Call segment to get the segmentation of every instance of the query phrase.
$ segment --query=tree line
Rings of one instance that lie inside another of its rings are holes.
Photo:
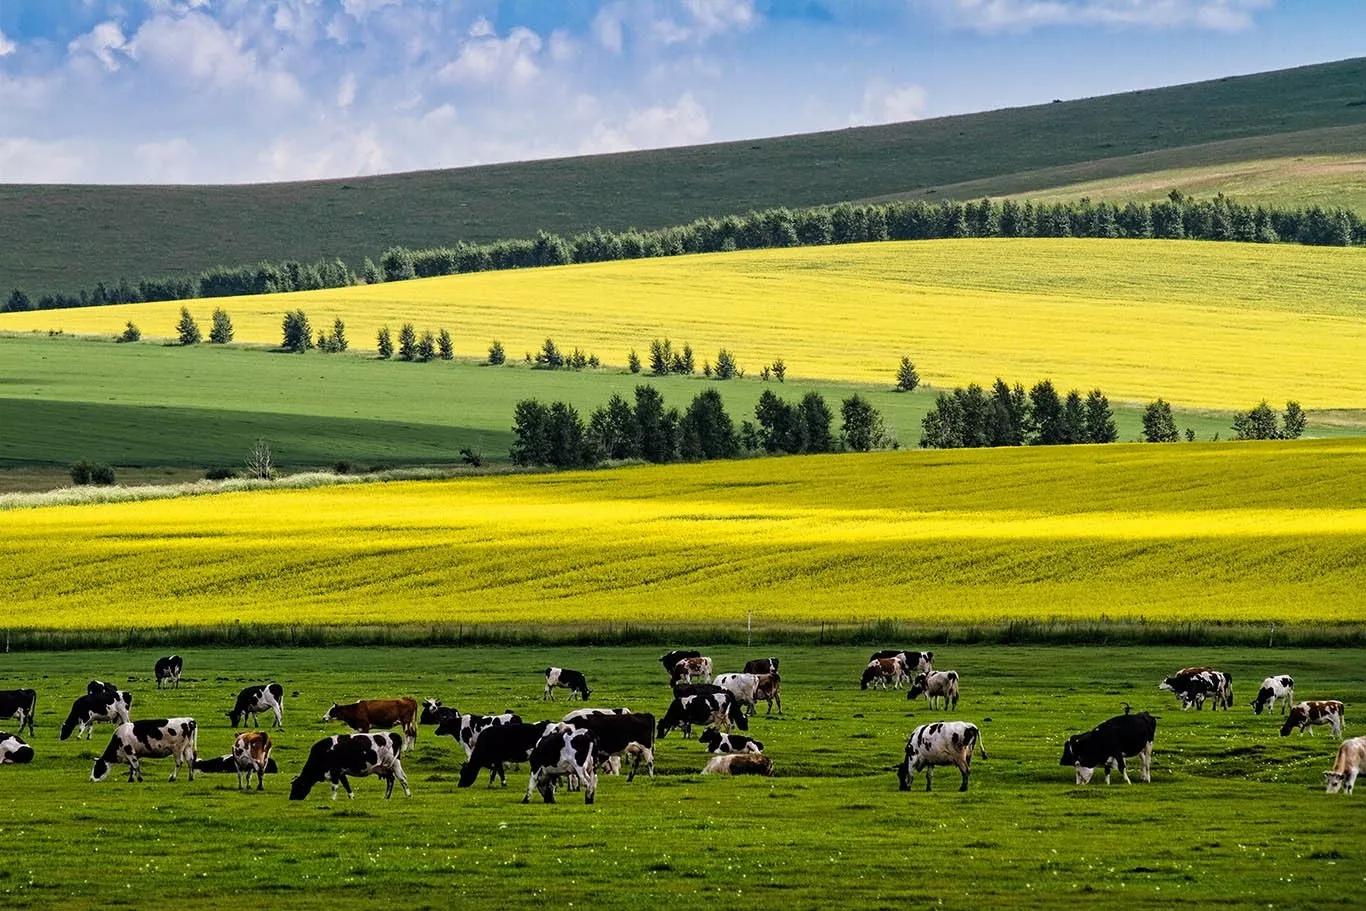
[[[895,448],[897,441],[886,432],[880,413],[864,398],[856,394],[841,402],[841,430],[834,432],[834,414],[819,393],[810,392],[793,404],[765,389],[755,410],[755,421],[743,420],[738,426],[727,412],[720,394],[716,389],[701,390],[683,411],[667,406],[660,391],[651,385],[638,385],[631,401],[617,393],[585,420],[570,403],[525,399],[516,405],[513,418],[513,441],[509,456],[516,465],[568,468],[590,467],[608,461],[641,460],[656,463],[725,459],[761,453],[815,453]]]
[[[307,264],[292,260],[235,267],[215,267],[195,277],[152,278],[95,287],[72,294],[45,294],[35,299],[17,289],[0,306],[4,310],[27,310],[317,289],[463,273],[751,249],[897,240],[984,237],[1162,238],[1342,246],[1366,244],[1366,220],[1350,210],[1317,206],[1298,208],[1243,204],[1223,196],[1200,200],[1175,192],[1162,201],[1121,205],[1088,200],[1053,203],[984,200],[971,202],[913,200],[871,204],[845,204],[796,210],[780,207],[653,230],[610,231],[599,228],[567,237],[542,231],[531,238],[418,249],[394,246],[384,252],[378,265],[367,258],[357,274],[338,258]]]

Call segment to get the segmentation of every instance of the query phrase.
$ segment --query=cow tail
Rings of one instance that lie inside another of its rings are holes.
[[[38,692],[35,688],[32,692],[32,697],[30,703],[30,707],[28,724],[30,736],[34,736],[33,722],[36,717],[36,708]]]
[[[982,739],[980,729],[973,728],[976,734],[975,739],[975,749],[979,752],[982,759],[985,760],[989,759],[989,758]]]

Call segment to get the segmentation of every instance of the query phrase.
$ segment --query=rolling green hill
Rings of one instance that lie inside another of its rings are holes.
[[[1121,177],[1155,168],[1144,156],[1166,153],[1158,169],[1363,151],[1366,146],[1366,57],[1340,62],[1131,93],[893,125],[663,150],[328,181],[242,186],[0,186],[0,288],[21,287],[31,292],[69,290],[93,283],[272,258],[338,256],[356,264],[391,244],[414,246],[528,235],[540,227],[565,233],[590,227],[654,227],[764,206],[799,206],[896,195],[1005,193],[1062,187],[1084,179]]]

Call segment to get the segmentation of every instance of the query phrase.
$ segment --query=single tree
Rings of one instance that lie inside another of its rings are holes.
[[[514,437],[509,453],[513,463],[519,465],[539,465],[550,464],[550,448],[548,434],[548,407],[533,399],[521,400],[515,407],[513,431]]]
[[[629,403],[620,394],[614,394],[606,405],[597,409],[590,418],[588,436],[597,460],[620,460],[639,457],[640,451],[637,426],[634,413]]]
[[[692,376],[696,371],[694,354],[693,350],[689,344],[685,342],[682,351],[679,366],[681,369],[677,371],[685,375]]]
[[[380,359],[389,359],[393,353],[393,343],[389,327],[385,326],[378,330],[376,343],[377,347],[377,354]]]
[[[282,325],[282,348],[287,351],[298,353],[303,353],[313,346],[314,342],[310,325],[307,317],[303,310],[297,309],[285,314]]]
[[[274,471],[273,454],[269,443],[263,439],[258,439],[248,454],[245,464],[247,477],[264,480],[268,480],[274,477]]]
[[[902,356],[896,377],[896,390],[906,392],[910,392],[917,388],[920,382],[917,370],[908,356]]]
[[[552,339],[547,337],[540,352],[536,355],[535,360],[537,366],[547,369],[559,369],[565,366],[565,358]]]
[[[126,322],[126,327],[118,338],[118,342],[136,342],[140,341],[141,335],[140,330],[131,320]]]
[[[368,256],[364,260],[361,273],[363,283],[369,285],[377,284],[383,282],[383,276],[379,269]]]
[[[1051,381],[1045,380],[1036,384],[1030,391],[1031,412],[1036,431],[1035,438],[1031,441],[1038,445],[1057,445],[1067,442],[1067,429],[1064,422],[1063,404]]]
[[[683,416],[681,427],[681,454],[685,459],[702,460],[732,458],[739,453],[739,443],[733,422],[726,412],[719,392],[714,389],[708,389],[695,396]]]
[[[786,367],[785,363],[782,358],[778,358],[773,363],[771,369],[773,377],[780,383],[785,383]]]
[[[496,367],[502,365],[506,362],[506,353],[504,347],[500,341],[495,340],[489,345],[487,363]]]
[[[343,352],[347,350],[349,346],[349,342],[346,336],[345,322],[340,317],[336,317],[330,334],[328,338],[329,346],[329,350],[336,352]]]
[[[448,361],[453,360],[453,339],[448,329],[442,328],[439,332],[437,339],[437,346],[439,357],[444,360]]]
[[[734,357],[728,350],[723,348],[718,353],[716,362],[713,368],[713,378],[720,380],[729,380],[741,374]]]
[[[1283,417],[1282,439],[1298,439],[1303,433],[1307,424],[1306,415],[1297,401],[1288,401]]]
[[[226,344],[232,342],[234,335],[234,330],[230,316],[225,310],[220,307],[214,310],[212,316],[212,322],[209,339],[212,344]]]
[[[633,374],[638,374],[641,369],[641,361],[634,348],[628,353],[628,371]]]
[[[1144,441],[1151,443],[1179,442],[1179,436],[1170,405],[1160,397],[1145,408],[1142,418]]]
[[[1234,440],[1273,440],[1281,437],[1281,431],[1276,413],[1264,399],[1250,411],[1237,413],[1233,419]]]
[[[199,344],[202,339],[201,331],[187,307],[182,306],[180,310],[180,316],[176,326],[177,337],[179,344],[184,346]]]
[[[797,405],[796,412],[802,432],[802,451],[810,453],[824,453],[833,451],[835,447],[835,440],[832,432],[833,414],[820,394],[813,391],[805,394]]]
[[[398,358],[403,361],[413,361],[417,354],[417,335],[412,323],[406,323],[401,327],[399,335]]]
[[[1063,409],[1063,418],[1064,442],[1068,444],[1076,444],[1088,442],[1086,419],[1086,412],[1085,405],[1079,391],[1074,389],[1069,392],[1064,402]]]

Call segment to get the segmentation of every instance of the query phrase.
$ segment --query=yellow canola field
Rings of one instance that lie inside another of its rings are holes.
[[[57,507],[0,512],[0,535],[9,553],[0,566],[0,592],[11,626],[85,628],[232,623],[497,623],[569,626],[605,624],[738,624],[753,610],[756,624],[864,623],[885,618],[927,624],[1021,620],[1364,621],[1366,613],[1366,440],[1255,444],[1121,445],[1004,451],[911,452],[793,458],[234,494],[114,505]]]
[[[513,359],[536,350],[548,335],[563,348],[581,347],[619,366],[633,347],[644,357],[652,337],[692,342],[701,362],[727,346],[751,372],[781,356],[794,376],[889,383],[901,354],[911,354],[926,382],[940,387],[1004,377],[1028,382],[1049,376],[1064,388],[1101,386],[1114,400],[1147,401],[1159,396],[1186,408],[1246,408],[1266,397],[1278,404],[1292,398],[1313,409],[1366,408],[1366,250],[1198,242],[1034,239],[976,239],[766,250],[466,275],[297,294],[191,301],[191,309],[206,332],[211,311],[220,304],[233,315],[238,341],[279,344],[282,313],[300,306],[318,329],[343,316],[354,348],[372,349],[380,325],[452,330],[458,355],[483,357],[491,339],[500,339]],[[0,329],[115,335],[132,318],[147,337],[172,335],[180,303],[153,304],[0,315]]]

